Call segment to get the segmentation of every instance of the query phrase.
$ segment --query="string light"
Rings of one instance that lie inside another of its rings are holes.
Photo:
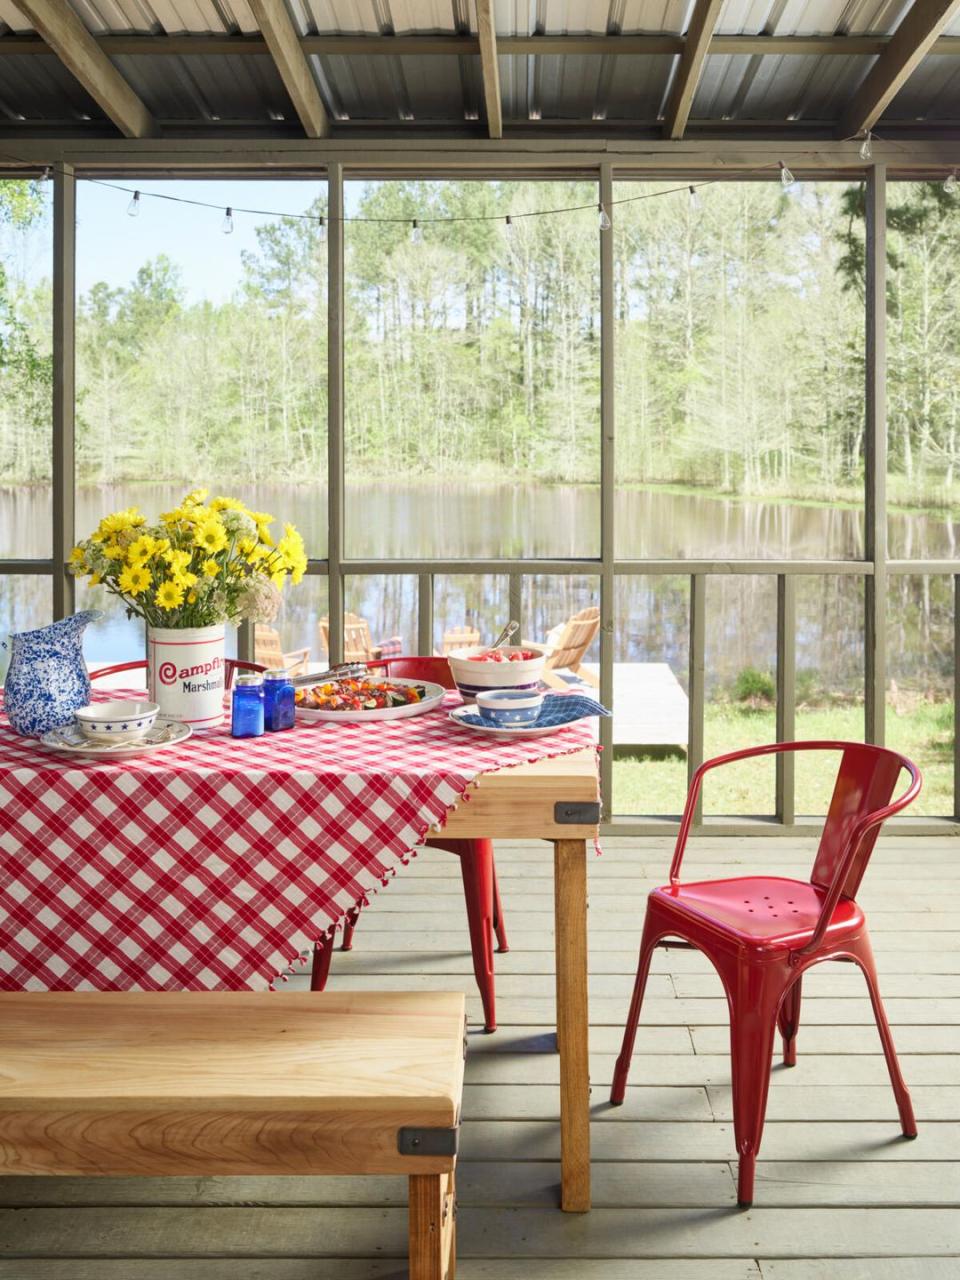
[[[611,220],[603,204],[599,202],[598,206],[599,216],[598,223],[601,232],[609,231],[612,225]]]
[[[943,189],[945,193],[955,198],[960,194],[960,181],[958,181],[957,171],[955,168],[947,177],[943,183]]]
[[[318,238],[320,243],[326,242],[327,237],[327,228],[326,219],[323,215],[319,217],[318,232]]]
[[[780,177],[782,185],[785,188],[792,186],[795,180],[793,174],[781,159],[778,163],[780,171]]]
[[[699,195],[695,186],[689,185],[690,206],[695,209],[698,208],[700,202]]]
[[[228,235],[234,233],[234,224],[233,211],[231,207],[227,207],[224,212],[224,217],[221,226],[223,234]]]
[[[128,216],[133,217],[139,216],[140,210],[140,191],[134,191],[133,195],[126,209]]]
[[[513,219],[511,215],[506,215],[504,227],[505,234],[512,236],[515,229]]]
[[[872,133],[868,130],[865,135],[859,149],[859,156],[862,161],[867,162],[872,159]]]
[[[418,220],[414,218],[411,223],[411,239],[414,244],[419,245],[423,243],[423,233]]]
[[[52,170],[50,166],[45,166],[42,171],[41,177],[41,181],[48,182],[52,179]]]

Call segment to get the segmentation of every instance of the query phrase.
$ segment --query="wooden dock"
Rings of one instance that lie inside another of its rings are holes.
[[[688,739],[688,697],[668,663],[613,663],[613,746],[676,747],[686,750]],[[596,687],[584,683],[584,690],[593,696],[597,694]],[[584,663],[584,667],[595,673],[599,670],[597,665]]]
[[[354,951],[334,958],[331,989],[465,989],[474,1024],[467,1064],[458,1223],[461,1280],[836,1280],[955,1280],[960,1271],[960,864],[957,839],[893,836],[880,842],[861,897],[870,917],[882,986],[921,1129],[917,1142],[903,1142],[864,986],[850,966],[824,966],[805,978],[798,1067],[774,1072],[753,1210],[736,1211],[725,1003],[717,978],[697,953],[659,952],[650,983],[626,1105],[612,1111],[605,1100],[629,996],[646,891],[665,879],[671,845],[662,839],[611,840],[591,865],[594,1210],[583,1217],[558,1211],[557,1055],[554,1051],[551,856],[547,845],[498,845],[498,866],[512,951],[497,958],[499,1031],[490,1037],[479,1031],[457,859],[428,850],[382,892],[361,919]],[[284,1177],[270,1180],[4,1179],[0,1184],[0,1280],[401,1280],[405,1273],[406,1215],[403,1180]],[[692,841],[685,869],[691,876],[737,874],[751,869],[803,875],[812,863],[812,841],[709,838]]]

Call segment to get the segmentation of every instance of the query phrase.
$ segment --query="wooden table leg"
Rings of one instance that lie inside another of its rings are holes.
[[[567,1212],[585,1212],[591,1208],[589,1107],[587,913],[586,840],[554,841],[556,974],[557,982],[557,1026],[560,1056],[561,1150],[561,1207]]]
[[[455,1181],[453,1171],[448,1173],[424,1175],[412,1175],[408,1177],[409,1223],[409,1280],[454,1280],[456,1267],[455,1223]]]

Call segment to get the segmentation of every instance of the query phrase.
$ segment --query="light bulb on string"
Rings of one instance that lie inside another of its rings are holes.
[[[140,192],[135,190],[125,212],[131,217],[137,217],[140,212]]]
[[[782,160],[778,161],[780,172],[780,179],[783,187],[788,188],[793,185],[795,179],[792,173]]]
[[[698,191],[694,185],[690,185],[688,189],[690,198],[690,207],[696,210],[699,206],[700,202]]]
[[[318,238],[320,243],[326,242],[327,237],[327,229],[326,218],[320,215],[318,223]]]
[[[599,228],[601,232],[609,231],[612,225],[611,220],[602,202],[598,204],[599,218]]]
[[[508,237],[512,237],[515,229],[515,226],[511,215],[506,215],[504,225],[504,232]]]
[[[955,198],[960,194],[960,181],[958,181],[957,170],[953,169],[943,183],[943,189],[945,193]]]
[[[44,166],[41,175],[41,181],[48,182],[52,179],[52,170],[50,166]]]
[[[872,133],[868,130],[865,135],[859,149],[859,156],[862,161],[869,162],[872,158]]]
[[[413,219],[411,225],[411,239],[414,244],[419,245],[423,243],[423,233],[421,228],[417,219]]]
[[[227,207],[224,212],[224,217],[221,226],[223,234],[228,235],[234,233],[234,223],[232,207]]]

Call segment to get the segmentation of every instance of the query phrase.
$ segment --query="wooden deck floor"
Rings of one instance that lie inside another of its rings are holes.
[[[855,972],[827,966],[805,978],[798,1068],[775,1071],[753,1210],[736,1210],[725,1007],[718,981],[696,953],[660,952],[650,984],[626,1106],[612,1112],[605,1100],[629,995],[645,890],[664,878],[669,854],[664,840],[612,840],[591,866],[594,1212],[584,1217],[558,1211],[557,1058],[553,1050],[552,899],[547,846],[503,846],[497,852],[512,950],[498,959],[499,1033],[471,1035],[459,1184],[459,1275],[466,1280],[912,1280],[960,1277],[960,844],[956,839],[889,837],[878,848],[861,897],[870,919],[887,1005],[921,1128],[917,1142],[902,1141],[866,994]],[[405,1186],[389,1179],[190,1180],[10,1179],[0,1181],[0,1278],[8,1280],[396,1280],[405,1274]],[[336,956],[332,980],[338,989],[404,988],[466,989],[477,1019],[456,859],[428,851],[394,882],[363,916],[354,953]],[[763,868],[801,875],[811,863],[810,842],[710,839],[692,843],[686,870],[716,876]]]

